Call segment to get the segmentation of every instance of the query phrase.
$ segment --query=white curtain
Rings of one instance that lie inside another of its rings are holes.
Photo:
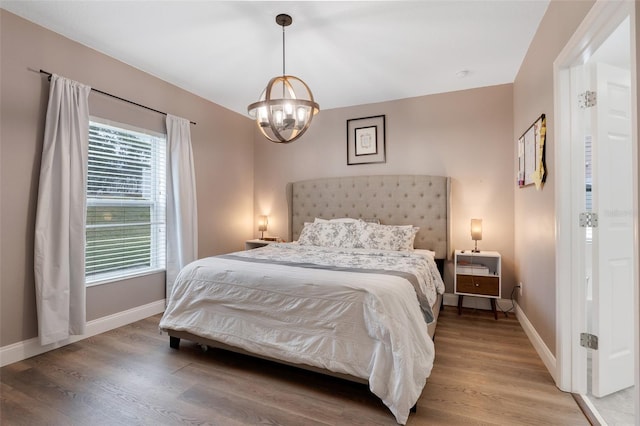
[[[197,259],[198,242],[197,237],[197,206],[194,168],[190,132],[190,124],[188,120],[167,114],[166,120],[168,145],[167,154],[167,248],[166,283],[166,298],[170,295],[176,276],[182,267]]]
[[[34,265],[39,338],[42,346],[68,338],[72,334],[84,334],[86,320],[85,281],[85,260],[86,187],[87,171],[89,114],[88,99],[91,87],[53,74],[51,78],[42,154],[35,231]]]

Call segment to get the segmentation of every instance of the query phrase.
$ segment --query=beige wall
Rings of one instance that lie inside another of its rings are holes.
[[[2,60],[0,66],[1,91],[0,108],[0,189],[0,347],[37,336],[32,255],[37,191],[44,122],[49,83],[36,71],[42,69],[68,77],[102,90],[198,122],[191,129],[195,162],[200,236],[199,241],[199,256],[206,256],[240,249],[253,232],[253,126],[248,119],[18,17],[0,9],[0,32]],[[164,298],[164,273],[87,288],[87,321],[159,300]],[[142,127],[164,131],[164,116],[94,93],[90,95],[90,114]]]
[[[501,251],[503,258],[503,297],[508,297],[514,282],[513,263],[513,196],[514,174],[512,165],[514,153],[512,103],[512,84],[323,111],[315,117],[310,129],[301,139],[291,144],[282,145],[269,142],[256,131],[254,151],[255,177],[255,218],[261,214],[269,214],[269,234],[287,237],[287,211],[285,193],[286,182],[322,177],[374,174],[426,174],[450,176],[452,180],[452,248],[470,249],[473,243],[470,238],[470,218],[483,218],[483,240],[479,242],[480,249]],[[386,114],[387,160],[385,164],[358,165],[346,166],[346,119]],[[453,292],[450,265],[446,277],[448,292]],[[257,235],[257,225],[253,233]]]
[[[564,1],[552,0],[526,55],[514,83],[514,127],[513,140],[517,139],[542,113],[546,113],[547,123],[546,156],[548,173],[547,182],[542,190],[538,191],[532,186],[515,190],[515,270],[517,281],[523,283],[523,296],[518,298],[518,302],[523,311],[551,352],[555,353],[556,285],[563,285],[555,282],[555,182],[553,86],[553,62],[592,6],[593,1]],[[517,169],[514,155],[514,174]]]

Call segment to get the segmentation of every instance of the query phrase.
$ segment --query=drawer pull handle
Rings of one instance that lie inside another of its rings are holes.
[[[477,283],[474,285],[477,287],[479,287],[479,284]]]

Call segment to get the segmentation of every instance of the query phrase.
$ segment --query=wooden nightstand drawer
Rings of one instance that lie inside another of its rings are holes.
[[[498,297],[500,295],[499,282],[499,277],[495,276],[480,276],[464,275],[458,274],[456,277],[456,292]]]

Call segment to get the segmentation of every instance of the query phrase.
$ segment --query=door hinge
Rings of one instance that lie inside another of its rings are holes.
[[[580,345],[586,348],[596,350],[598,349],[598,336],[587,333],[581,333],[580,336]]]
[[[578,95],[578,101],[579,107],[583,109],[591,107],[596,106],[597,102],[597,95],[595,91],[587,91]]]
[[[594,228],[598,226],[598,217],[597,213],[591,212],[584,212],[579,214],[579,223],[580,227],[592,227]]]

